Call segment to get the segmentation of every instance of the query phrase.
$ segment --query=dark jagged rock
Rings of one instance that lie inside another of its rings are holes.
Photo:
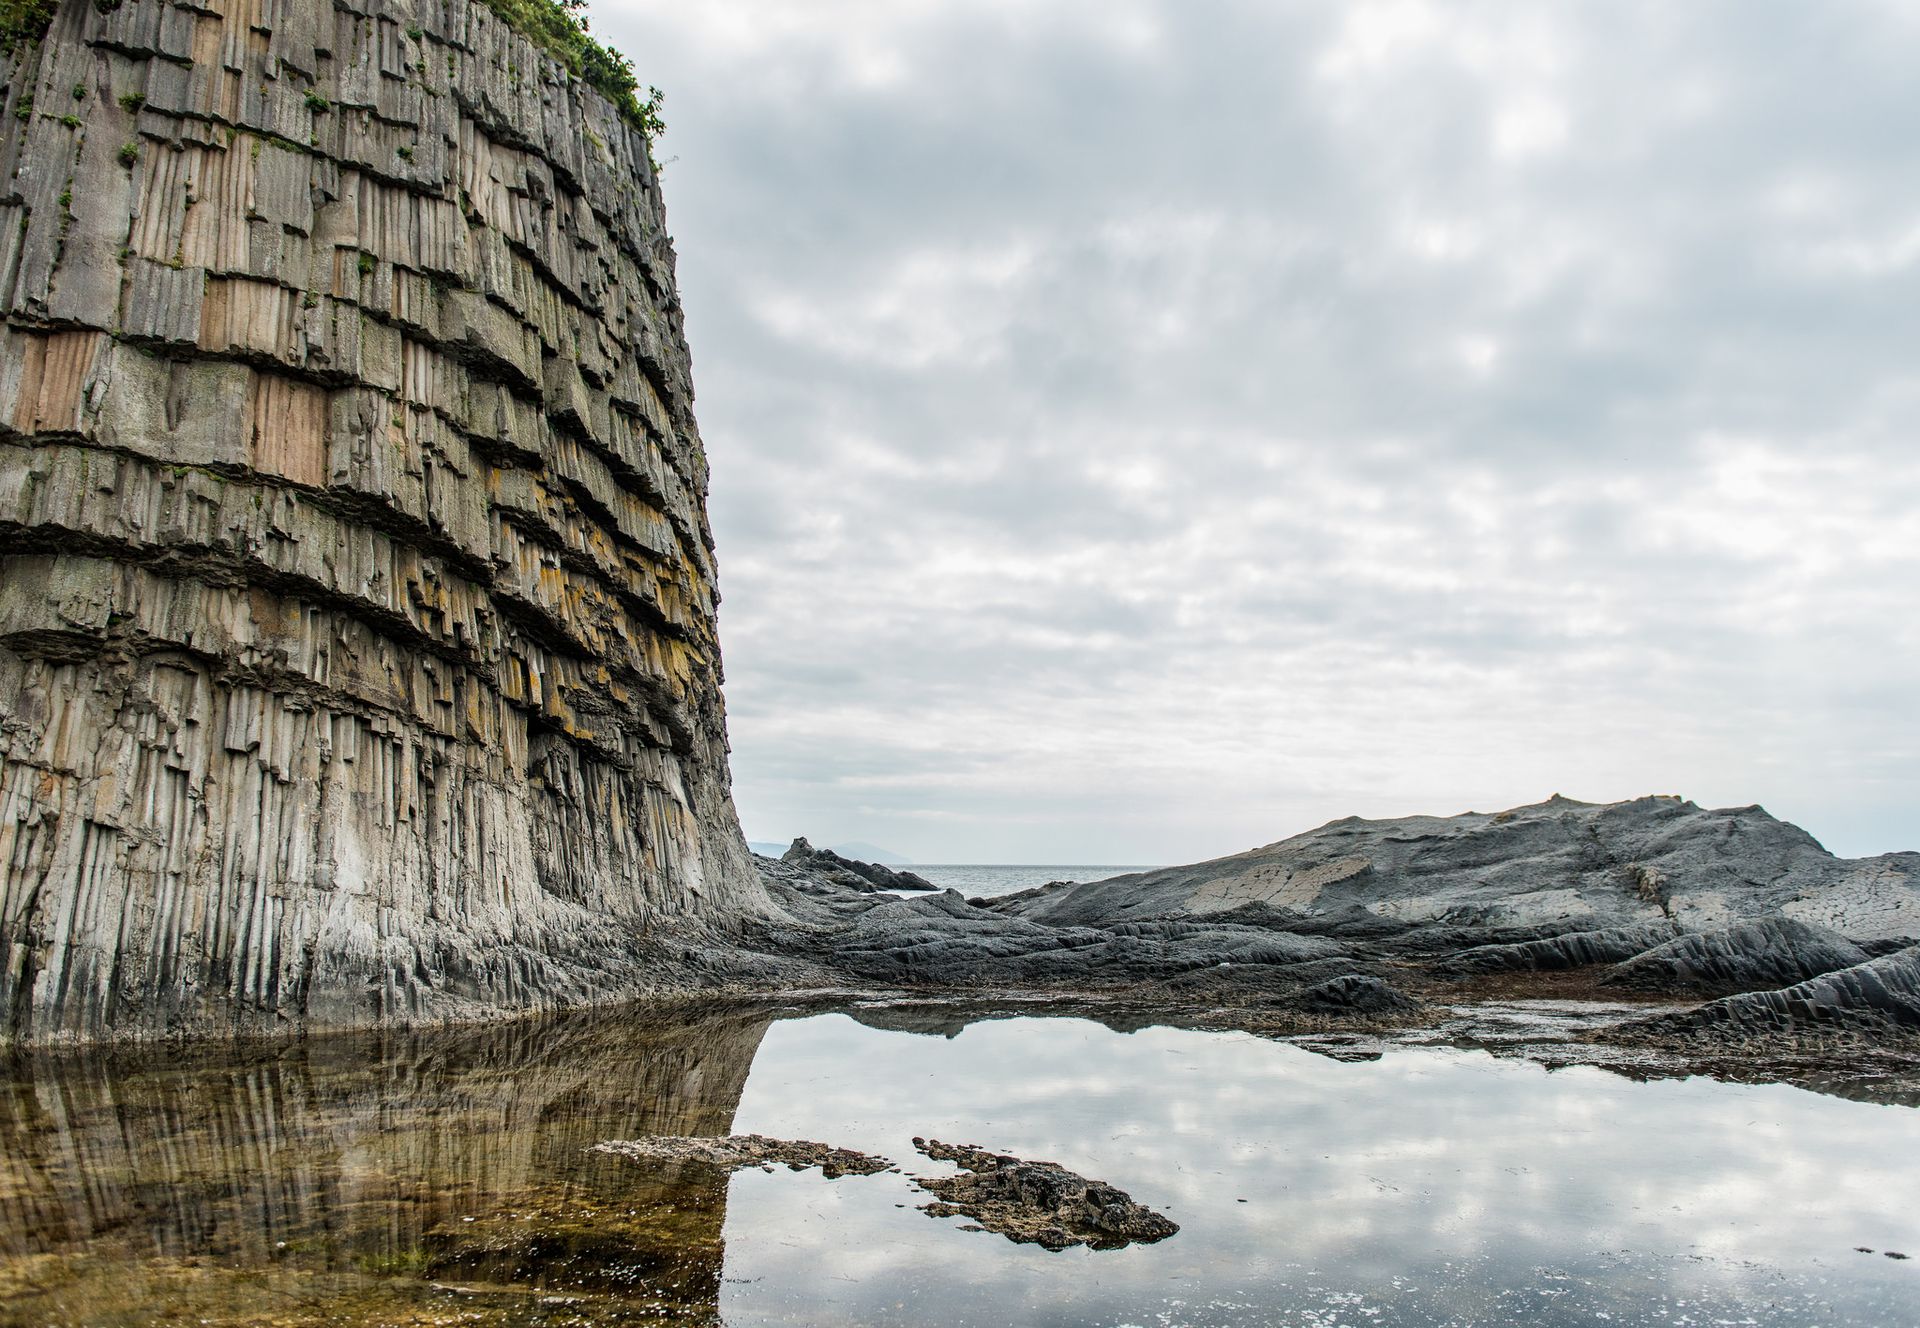
[[[768,872],[768,888],[795,913],[814,912],[814,925],[775,932],[768,943],[860,982],[905,987],[1020,993],[1095,993],[1147,1006],[1163,1001],[1168,1009],[1256,1008],[1267,1016],[1293,1012],[1377,1025],[1384,1018],[1402,1022],[1420,1003],[1394,990],[1389,966],[1357,957],[1329,939],[1228,924],[1174,920],[1125,922],[1106,927],[1060,927],[1014,918],[970,904],[953,891],[904,899],[843,893],[795,895],[776,871]]]
[[[1057,1251],[1082,1244],[1103,1250],[1164,1240],[1180,1231],[1176,1223],[1133,1200],[1128,1194],[1102,1181],[1087,1179],[1055,1163],[1020,1159],[969,1145],[952,1145],[916,1137],[914,1146],[931,1159],[952,1162],[965,1170],[955,1177],[917,1178],[915,1183],[937,1199],[921,1208],[931,1216],[966,1216],[983,1228],[1019,1243],[1032,1243]]]
[[[1670,940],[1618,964],[1601,979],[1602,984],[1664,992],[1695,992],[1722,995],[1787,987],[1827,973],[1860,965],[1870,958],[1863,949],[1830,930],[1786,918],[1770,917]]]
[[[1306,988],[1300,995],[1300,1005],[1309,1012],[1342,1015],[1410,1015],[1421,1011],[1422,1005],[1379,977],[1349,974],[1333,978]]]
[[[1729,1045],[1752,1039],[1774,1042],[1818,1041],[1834,1035],[1920,1044],[1920,945],[1782,989],[1729,996],[1686,1012],[1656,1016],[1620,1027],[1616,1035],[1629,1039]]]
[[[946,983],[1051,984],[1118,983],[1238,964],[1281,966],[1340,954],[1337,946],[1325,941],[1233,927],[1210,928],[1188,924],[1133,924],[1113,928],[1048,926],[971,907],[954,891],[928,897],[890,901],[866,911],[832,941],[831,962],[868,978]]]
[[[837,885],[863,892],[879,891],[932,892],[941,888],[914,873],[895,869],[879,863],[863,862],[845,857],[829,849],[815,849],[805,837],[797,837],[779,860],[782,864]]]
[[[1446,958],[1437,967],[1441,973],[1463,975],[1523,971],[1552,971],[1621,962],[1674,939],[1677,929],[1671,922],[1661,921],[1595,931],[1584,931],[1518,943],[1477,946]]]

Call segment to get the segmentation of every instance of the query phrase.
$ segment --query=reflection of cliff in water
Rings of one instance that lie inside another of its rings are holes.
[[[726,1177],[705,1166],[647,1167],[590,1150],[598,1141],[649,1134],[726,1135],[770,1015],[766,1010],[715,1010],[674,1019],[590,1014],[481,1029],[336,1038],[233,1054],[199,1067],[152,1053],[16,1058],[0,1076],[0,1321],[110,1321],[161,1301],[250,1313],[272,1305],[280,1323],[425,1297],[453,1298],[488,1322],[519,1322],[554,1294],[587,1298],[601,1322],[647,1306],[714,1314],[721,1270]]]

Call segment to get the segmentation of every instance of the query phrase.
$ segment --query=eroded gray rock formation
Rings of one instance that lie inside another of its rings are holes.
[[[913,892],[930,892],[940,888],[913,872],[892,868],[883,864],[850,859],[830,849],[815,849],[805,837],[798,837],[781,856],[780,863],[795,868],[805,876],[823,878],[831,883],[869,892],[883,890]]]
[[[1450,946],[1472,932],[1536,932],[1511,941],[1670,923],[1689,931],[1707,930],[1771,913],[1829,928],[1853,940],[1920,936],[1920,853],[1902,853],[1861,860],[1838,859],[1800,828],[1756,808],[1706,809],[1678,798],[1654,797],[1595,805],[1557,797],[1543,803],[1497,813],[1371,821],[1350,817],[1274,844],[1219,860],[1092,883],[1040,888],[996,902],[995,908],[1030,920],[1067,924],[1124,917],[1273,918],[1353,936],[1390,934],[1418,926]]]
[[[1861,964],[1832,972],[1783,989],[1760,991],[1725,997],[1684,1013],[1659,1015],[1627,1027],[1624,1034],[1652,1040],[1735,1045],[1750,1039],[1806,1038],[1817,1040],[1830,1035],[1849,1035],[1871,1039],[1920,1037],[1920,946],[1912,946]]]
[[[22,45],[0,75],[0,313],[0,1039],[350,1024],[576,1003],[645,990],[660,978],[647,938],[762,902],[729,799],[707,490],[670,247],[648,144],[613,108],[477,2],[202,7],[168,0],[64,1],[45,43]]]
[[[1526,971],[1557,971],[1625,961],[1666,943],[1678,934],[1678,927],[1670,921],[1664,920],[1591,931],[1577,931],[1530,941],[1472,947],[1447,958],[1438,965],[1441,971],[1456,975]]]
[[[1490,980],[1501,993],[1693,1000],[1728,993],[1772,992],[1826,973],[1819,1018],[1866,1003],[1875,1029],[1900,1025],[1876,993],[1899,989],[1899,962],[1882,979],[1866,960],[1909,945],[1920,926],[1920,854],[1847,862],[1759,808],[1709,810],[1669,797],[1598,806],[1559,799],[1498,814],[1375,822],[1348,820],[1230,859],[1089,883],[1059,883],[996,899],[964,900],[954,891],[916,899],[877,898],[807,871],[799,860],[761,865],[790,920],[772,925],[761,944],[859,984],[1084,995],[1227,1025],[1264,1028],[1393,1025],[1432,1020],[1447,1002],[1480,999]],[[1790,1030],[1807,1001],[1755,1005],[1754,1026]]]
[[[1784,917],[1772,916],[1708,932],[1682,936],[1644,951],[1620,963],[1602,979],[1603,984],[1663,991],[1694,991],[1712,994],[1747,992],[1790,986],[1823,974],[1865,963],[1869,957],[1861,947],[1830,930]]]

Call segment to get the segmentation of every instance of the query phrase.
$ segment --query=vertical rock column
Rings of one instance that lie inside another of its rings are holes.
[[[0,78],[0,842],[0,1040],[372,1023],[579,1003],[647,989],[649,936],[735,915],[762,903],[730,802],[706,485],[669,241],[647,141],[605,99],[474,1],[64,0],[46,40],[17,49]]]

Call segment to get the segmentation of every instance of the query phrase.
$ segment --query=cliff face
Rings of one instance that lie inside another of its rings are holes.
[[[646,989],[648,934],[754,908],[761,899],[729,798],[706,483],[669,242],[647,142],[609,104],[473,0],[192,0],[63,0],[46,41],[18,49],[5,72],[0,220],[0,1040],[371,1022],[577,1002]]]

